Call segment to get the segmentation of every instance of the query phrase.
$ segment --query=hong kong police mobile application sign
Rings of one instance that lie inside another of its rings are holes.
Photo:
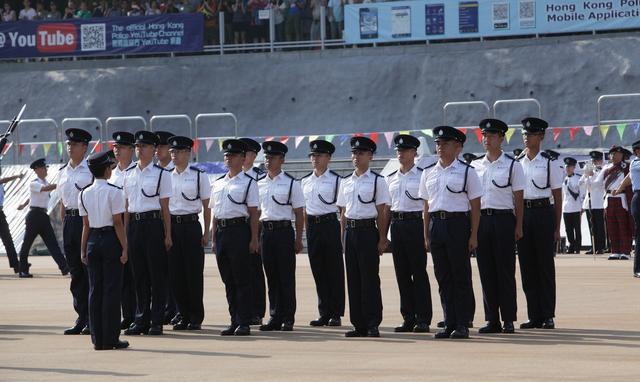
[[[0,23],[0,58],[7,58],[123,54],[173,52],[190,52],[201,51],[203,46],[203,15],[199,14],[177,14],[154,16],[99,18],[80,20],[64,20],[47,22],[27,21]]]
[[[369,3],[345,6],[345,39],[347,43],[362,43],[471,38],[579,32],[601,30],[635,29],[640,27],[640,0],[457,0],[420,0],[415,1],[380,3]],[[404,15],[410,15],[401,20],[406,30],[403,34],[394,33],[399,23],[397,8],[405,8]]]

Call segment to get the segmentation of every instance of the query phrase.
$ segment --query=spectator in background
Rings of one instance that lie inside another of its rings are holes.
[[[284,41],[284,16],[283,11],[285,5],[283,1],[278,2],[278,0],[270,0],[266,8],[269,9],[273,9],[273,13],[275,34],[275,41]],[[267,19],[267,38],[269,38],[269,24]]]
[[[268,20],[261,20],[259,16],[260,11],[266,9],[267,5],[267,0],[249,0],[248,4],[248,8],[251,19],[249,27],[249,38],[253,43],[257,43],[261,42],[266,43],[268,36],[269,31],[269,27]]]
[[[204,41],[205,45],[213,45],[217,44],[219,39],[218,34],[218,4],[216,0],[202,0],[202,1],[197,11],[203,14],[204,18]]]
[[[142,10],[140,6],[136,0],[133,0],[131,4],[131,9],[127,12],[127,16],[140,16],[144,15],[144,11]]]
[[[108,2],[103,0],[98,4],[94,3],[94,6],[92,14],[94,18],[103,17],[107,17],[107,15],[109,11],[109,7]]]
[[[301,20],[302,2],[294,0],[284,0],[288,7],[285,20],[285,33],[287,41],[297,41],[301,40]]]
[[[342,35],[344,16],[343,9],[344,4],[343,0],[328,0],[328,15],[330,23],[330,39],[341,39]]]
[[[83,2],[80,2],[80,6],[75,15],[75,18],[82,19],[88,19],[92,17],[92,13],[88,9],[87,4],[85,1],[81,1]]]
[[[233,18],[232,4],[232,0],[220,0],[218,12],[224,14],[224,29],[225,39],[224,44],[231,44],[233,41],[233,26],[232,22]]]
[[[69,2],[68,0],[67,8],[66,6],[63,18],[66,19],[70,19],[74,18],[77,11],[74,1],[70,0]]]
[[[108,16],[111,17],[118,17],[123,16],[121,8],[121,4],[120,4],[119,0],[114,0],[110,9]]]
[[[32,7],[31,2],[30,0],[26,0],[23,2],[24,8],[19,13],[19,20],[33,20],[36,16],[36,12],[34,8]]]
[[[158,2],[154,0],[149,4],[145,12],[145,15],[152,16],[159,15],[162,13],[158,5]]]
[[[311,28],[312,20],[311,0],[299,0],[300,7],[301,11],[301,28],[302,40],[306,41],[310,40],[310,32]]]
[[[36,3],[36,15],[34,18],[34,20],[44,20],[46,17],[47,13],[45,9],[43,4],[41,2],[37,2],[39,3]]]
[[[182,2],[178,4],[177,8],[178,8],[181,13],[193,13],[194,11],[194,9],[191,4],[191,0],[182,0]]]
[[[122,0],[120,3],[120,12],[121,16],[127,16],[129,12],[131,9],[129,4],[126,0]]]
[[[180,13],[179,9],[176,7],[173,0],[167,0],[163,13],[168,13],[166,14],[175,13]]]
[[[310,0],[311,11],[312,17],[312,21],[310,29],[310,40],[317,41],[321,39],[321,23],[326,21],[321,19],[321,7],[326,5],[325,0]]]
[[[232,6],[233,16],[232,22],[234,34],[234,44],[246,44],[247,21],[248,19],[247,12],[242,0],[236,0],[235,4]]]
[[[57,7],[57,4],[53,0],[50,4],[50,10],[46,15],[45,19],[48,20],[58,20],[62,19],[62,16],[60,12]]]
[[[9,22],[16,21],[16,14],[9,3],[4,3],[2,14],[2,21],[5,22]]]

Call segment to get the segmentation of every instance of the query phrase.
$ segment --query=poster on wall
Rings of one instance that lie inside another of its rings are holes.
[[[392,38],[404,38],[411,37],[411,6],[395,6],[391,8],[392,22],[391,26],[392,34]]]
[[[536,27],[535,8],[535,0],[519,0],[519,8],[518,12],[519,18],[519,24],[521,29],[534,28]]]
[[[378,8],[360,8],[359,13],[360,38],[364,40],[369,39],[374,39],[378,38]]]
[[[510,28],[509,21],[509,2],[496,2],[492,4],[492,25],[494,30],[507,30]]]
[[[439,4],[425,4],[425,31],[426,35],[441,35],[445,34],[445,5],[441,3]]]
[[[472,33],[478,33],[479,28],[478,23],[479,23],[478,12],[478,1],[463,1],[459,3],[459,33],[463,34]]]

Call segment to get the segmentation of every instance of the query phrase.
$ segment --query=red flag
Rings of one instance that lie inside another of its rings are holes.
[[[18,154],[21,155],[22,155],[24,148],[24,144],[19,144],[18,147]]]
[[[477,129],[474,129],[476,137],[479,143],[483,142],[482,141],[482,130],[479,128],[475,128]]]
[[[560,128],[553,128],[553,138],[554,142],[557,142],[562,132],[562,129]]]
[[[581,129],[580,127],[572,127],[569,129],[570,135],[570,140],[572,141],[574,140],[576,135]]]
[[[467,128],[458,128],[458,130],[462,132],[462,133],[466,135],[467,131]]]
[[[377,143],[379,137],[379,133],[370,133],[369,136],[372,141],[376,143]]]
[[[197,139],[194,139],[193,147],[193,151],[196,152],[198,151],[199,147],[199,139],[195,138]]]
[[[102,145],[99,141],[97,142],[96,143],[94,147],[94,152],[96,153],[100,153],[102,150]]]
[[[280,143],[285,144],[288,142],[289,138],[289,136],[283,136],[281,137],[280,138]]]

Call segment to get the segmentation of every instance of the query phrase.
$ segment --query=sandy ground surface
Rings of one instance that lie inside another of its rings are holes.
[[[306,255],[298,256],[297,279],[298,306],[295,331],[262,333],[254,329],[252,337],[219,337],[219,331],[229,321],[224,291],[213,256],[207,255],[205,274],[205,296],[206,316],[202,332],[174,332],[167,326],[162,337],[124,337],[132,343],[128,350],[95,352],[88,336],[63,336],[62,331],[74,321],[68,278],[58,275],[51,257],[32,258],[34,279],[18,279],[4,264],[0,274],[0,381],[111,381],[127,379],[141,381],[293,381],[362,380],[366,381],[469,380],[477,381],[502,380],[559,380],[640,381],[640,279],[632,278],[632,261],[607,261],[604,256],[595,260],[586,255],[563,256],[557,259],[558,296],[556,330],[517,331],[514,335],[479,335],[476,330],[483,323],[482,294],[474,259],[474,285],[478,309],[470,341],[434,340],[432,334],[395,334],[392,328],[400,323],[399,298],[390,254],[384,254],[381,266],[384,314],[380,338],[347,339],[342,335],[348,328],[348,312],[341,328],[310,328],[307,323],[316,316],[316,299],[314,285]],[[436,323],[442,316],[431,262],[428,269],[434,304],[433,333]],[[520,289],[518,298],[520,322],[526,317],[526,305]]]

